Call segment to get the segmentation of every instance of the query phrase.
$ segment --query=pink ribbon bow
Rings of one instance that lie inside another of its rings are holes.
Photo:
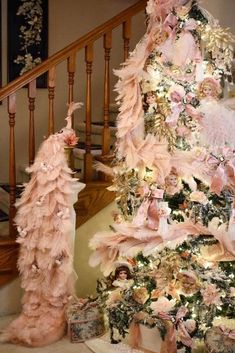
[[[175,345],[171,345],[170,349],[167,353],[175,353],[176,342],[176,331],[178,335],[178,337],[183,344],[188,347],[192,347],[193,343],[192,339],[188,332],[186,327],[185,327],[183,319],[186,315],[188,313],[188,309],[187,308],[182,306],[183,307],[180,307],[176,315],[175,323],[172,316],[164,312],[159,312],[158,315],[160,318],[164,320],[173,322],[174,330],[171,330],[168,334],[168,338],[169,342],[171,342],[175,341]]]
[[[233,340],[235,340],[235,330],[231,330],[226,328],[227,327],[221,326],[219,327],[223,334],[224,335]]]

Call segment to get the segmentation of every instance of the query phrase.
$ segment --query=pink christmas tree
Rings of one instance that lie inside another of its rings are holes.
[[[234,36],[227,29],[223,29],[210,13],[200,6],[200,2],[195,0],[149,0],[147,5],[148,25],[146,33],[118,74],[119,78],[117,87],[120,112],[117,121],[116,157],[113,169],[98,167],[109,172],[114,177],[111,189],[117,192],[117,202],[118,210],[110,231],[96,233],[90,243],[94,251],[90,259],[91,266],[100,265],[107,280],[99,286],[99,293],[108,315],[112,342],[116,343],[139,324],[158,328],[165,340],[165,352],[191,352],[204,337],[207,330],[215,326],[235,327],[234,303],[235,235],[234,205],[235,183],[235,112],[229,108],[231,102],[223,99],[223,86],[228,86],[231,75]],[[115,270],[120,263],[126,263],[126,269],[122,267],[122,274],[117,279]],[[141,341],[135,329],[135,342]],[[117,289],[116,283],[122,283]],[[130,283],[130,266],[132,278]]]

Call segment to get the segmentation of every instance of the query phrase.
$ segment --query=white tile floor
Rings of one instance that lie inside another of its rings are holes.
[[[45,347],[37,348],[29,348],[21,346],[19,346],[11,344],[1,344],[0,342],[0,353],[89,353],[93,352],[84,344],[80,343],[70,343],[69,339],[65,337],[65,338],[55,343]],[[8,316],[4,317],[0,317],[0,331],[6,327],[14,318],[16,316]]]

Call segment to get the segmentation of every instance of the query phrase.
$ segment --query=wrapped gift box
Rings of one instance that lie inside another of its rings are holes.
[[[67,313],[68,333],[72,343],[81,342],[103,335],[105,331],[104,318],[103,314],[100,309],[96,303],[88,302],[84,303],[74,303],[69,306]]]
[[[144,352],[147,353],[162,353],[167,352],[169,348],[167,340],[163,341],[161,337],[160,332],[157,327],[151,328],[149,328],[141,324],[139,324],[139,335],[138,342],[135,342],[135,348],[139,349]],[[192,351],[192,353],[204,353],[204,341],[196,340],[194,340],[194,347]],[[133,332],[131,332],[133,328],[133,326],[132,326],[129,331],[129,335],[125,341],[127,343],[131,346],[133,346],[133,343],[132,338]],[[185,348],[177,349],[177,353],[185,353]],[[231,351],[225,353],[235,353],[235,351],[229,352]],[[214,352],[212,353],[216,353],[218,352]]]
[[[141,350],[144,352],[153,353],[160,353],[161,351],[163,341],[162,340],[158,329],[156,328],[149,328],[141,324],[136,324],[140,326],[138,326],[139,333],[139,337],[137,341],[136,341],[134,345],[136,349]],[[129,335],[126,337],[125,342],[131,346],[133,346],[132,335],[136,336],[134,335],[136,334],[132,332],[133,328],[133,326],[132,325],[129,331]]]
[[[149,328],[143,325],[140,325],[140,340],[139,347],[140,349],[144,349],[147,352],[159,353],[161,352],[162,342],[163,342],[160,335],[159,330],[156,328]]]
[[[205,341],[205,352],[208,353],[235,353],[235,339],[230,338],[229,331],[229,330],[225,333],[218,327],[213,327],[206,332]]]

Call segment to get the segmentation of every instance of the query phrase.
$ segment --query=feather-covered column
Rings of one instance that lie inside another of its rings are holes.
[[[73,243],[75,231],[75,213],[72,205],[77,199],[77,195],[86,185],[72,177],[72,170],[68,167],[64,149],[67,145],[75,145],[78,139],[71,127],[71,115],[74,110],[79,107],[81,103],[70,103],[68,113],[67,126],[59,132],[49,136],[42,144],[36,157],[34,164],[26,170],[32,175],[17,205],[18,210],[15,220],[19,235],[17,241],[20,245],[18,265],[22,281],[22,287],[25,291],[22,301],[22,312],[19,317],[10,324],[0,337],[1,342],[10,342],[35,347],[49,344],[59,339],[64,335],[66,327],[65,313],[66,305],[73,292],[74,277],[73,272]]]

